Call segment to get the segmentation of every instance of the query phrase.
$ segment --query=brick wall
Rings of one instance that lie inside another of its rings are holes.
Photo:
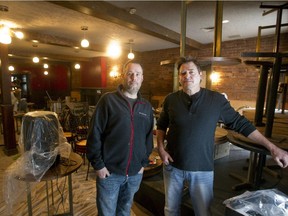
[[[214,66],[213,70],[219,73],[220,77],[219,82],[212,84],[212,89],[221,92],[225,92],[228,96],[230,100],[235,100],[256,101],[259,71],[256,67],[247,65],[241,62],[241,64],[230,66]],[[161,66],[160,62],[164,60],[171,60],[177,58],[179,55],[179,48],[176,49],[170,49],[145,52],[141,54],[141,62],[143,63],[144,73],[144,82],[141,91],[149,94],[151,97],[157,95],[165,95],[173,91],[173,75],[174,65],[172,64]],[[251,38],[249,39],[245,39],[223,42],[221,46],[222,47],[221,54],[222,57],[232,57],[239,58],[242,60],[249,59],[241,57],[241,52],[255,52],[256,48],[256,38]],[[203,45],[202,50],[186,50],[187,55],[198,57],[211,57],[212,55],[213,44]],[[261,45],[260,52],[272,52],[274,47],[274,36],[266,36],[261,39]],[[288,50],[288,33],[282,35],[279,52],[283,52]],[[249,58],[250,60],[254,60],[253,58]]]
[[[142,85],[141,92],[146,99],[151,100],[152,97],[165,96],[173,91],[173,78],[174,64],[160,65],[160,62],[164,60],[172,60],[178,58],[180,53],[179,47],[173,49],[169,49],[152,51],[140,53],[136,53],[135,57],[141,62],[144,70],[144,81]],[[242,62],[241,64],[230,66],[214,66],[213,70],[219,73],[219,83],[212,83],[212,89],[221,92],[225,92],[228,96],[229,100],[254,101],[256,100],[257,94],[258,78],[259,74],[257,67],[246,65]],[[240,58],[242,61],[248,58],[241,58],[241,52],[255,52],[256,48],[256,38],[251,38],[249,39],[245,39],[222,42],[221,47],[222,47],[221,54],[222,57],[227,57]],[[107,86],[103,90],[103,92],[115,90],[116,86],[121,83],[121,77],[114,78],[110,77],[109,74],[113,66],[118,66],[118,72],[121,73],[123,65],[127,60],[127,54],[123,53],[120,59],[107,59]],[[211,57],[212,55],[213,44],[207,44],[202,47],[202,49],[198,50],[187,49],[185,54],[197,57]],[[274,36],[267,36],[261,38],[261,52],[272,52],[274,47]],[[72,91],[82,86],[79,81],[80,72],[75,70],[72,76]],[[281,35],[280,52],[288,51],[288,33]],[[74,82],[76,78],[79,82]]]

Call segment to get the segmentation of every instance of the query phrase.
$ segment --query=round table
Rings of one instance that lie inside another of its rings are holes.
[[[71,174],[77,170],[82,164],[82,159],[80,155],[73,152],[71,152],[69,158],[65,159],[60,159],[60,161],[51,166],[51,167],[44,175],[41,179],[41,181],[46,181],[46,193],[47,207],[48,215],[50,215],[49,210],[49,202],[48,181],[53,180],[67,176],[68,176],[68,182],[69,204],[69,212],[66,214],[73,215],[73,199],[72,178]],[[18,177],[19,181],[20,180],[26,181],[27,191],[27,198],[28,212],[29,216],[32,216],[32,208],[31,193],[30,182],[35,182],[35,178],[30,176],[27,176],[23,177]],[[53,189],[52,184],[51,182],[52,198],[52,204],[53,202]]]

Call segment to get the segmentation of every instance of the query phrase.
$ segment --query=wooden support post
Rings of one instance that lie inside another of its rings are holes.
[[[269,66],[265,65],[262,65],[260,68],[260,74],[258,87],[257,96],[255,113],[254,122],[256,126],[263,126],[264,124],[262,120],[263,120],[263,113],[265,101],[265,98],[267,83],[269,71]]]
[[[4,150],[7,155],[13,155],[17,153],[18,153],[16,143],[15,130],[13,114],[13,106],[11,103],[11,76],[8,70],[8,45],[0,43],[0,57],[1,63],[0,61],[1,69],[0,77],[1,83],[1,89],[2,95],[1,93],[2,105],[1,103],[2,119],[3,131],[5,150]]]

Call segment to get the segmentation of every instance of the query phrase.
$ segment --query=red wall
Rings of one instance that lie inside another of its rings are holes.
[[[104,57],[97,57],[88,62],[85,62],[81,68],[81,87],[84,88],[105,88],[107,84],[107,75],[106,77],[107,71],[107,67],[106,58]]]
[[[69,85],[67,84],[69,83],[68,78],[68,70],[67,66],[63,65],[52,65],[48,70],[49,74],[48,75],[44,75],[44,69],[40,68],[34,68],[26,69],[30,71],[31,71],[30,76],[30,87],[31,91],[44,90],[51,91],[49,90],[56,91],[66,91]]]
[[[29,64],[27,65],[19,65],[15,67],[15,73],[25,73],[29,74],[29,95],[27,99],[31,102],[35,102],[35,108],[40,109],[46,108],[46,98],[48,98],[47,91],[52,100],[57,100],[60,96],[61,100],[65,98],[65,96],[70,95],[70,69],[68,65],[62,64],[50,64],[47,70],[49,74],[44,76],[44,69],[42,64]]]

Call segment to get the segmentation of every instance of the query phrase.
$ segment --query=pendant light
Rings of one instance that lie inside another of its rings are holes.
[[[40,60],[38,56],[37,57],[36,53],[32,59],[33,62],[35,63],[39,63]],[[38,46],[37,42],[38,44],[38,41],[37,40],[33,40],[33,42],[32,47],[36,49]]]
[[[86,38],[85,35],[85,31],[89,30],[88,29],[88,26],[81,26],[81,29],[84,33],[84,37],[81,41],[81,45],[84,49],[85,48],[89,47],[89,42]]]
[[[135,56],[133,52],[132,53],[132,49],[133,39],[130,39],[129,41],[130,51],[131,52],[129,52],[127,57],[129,58],[127,59],[133,60]]]

